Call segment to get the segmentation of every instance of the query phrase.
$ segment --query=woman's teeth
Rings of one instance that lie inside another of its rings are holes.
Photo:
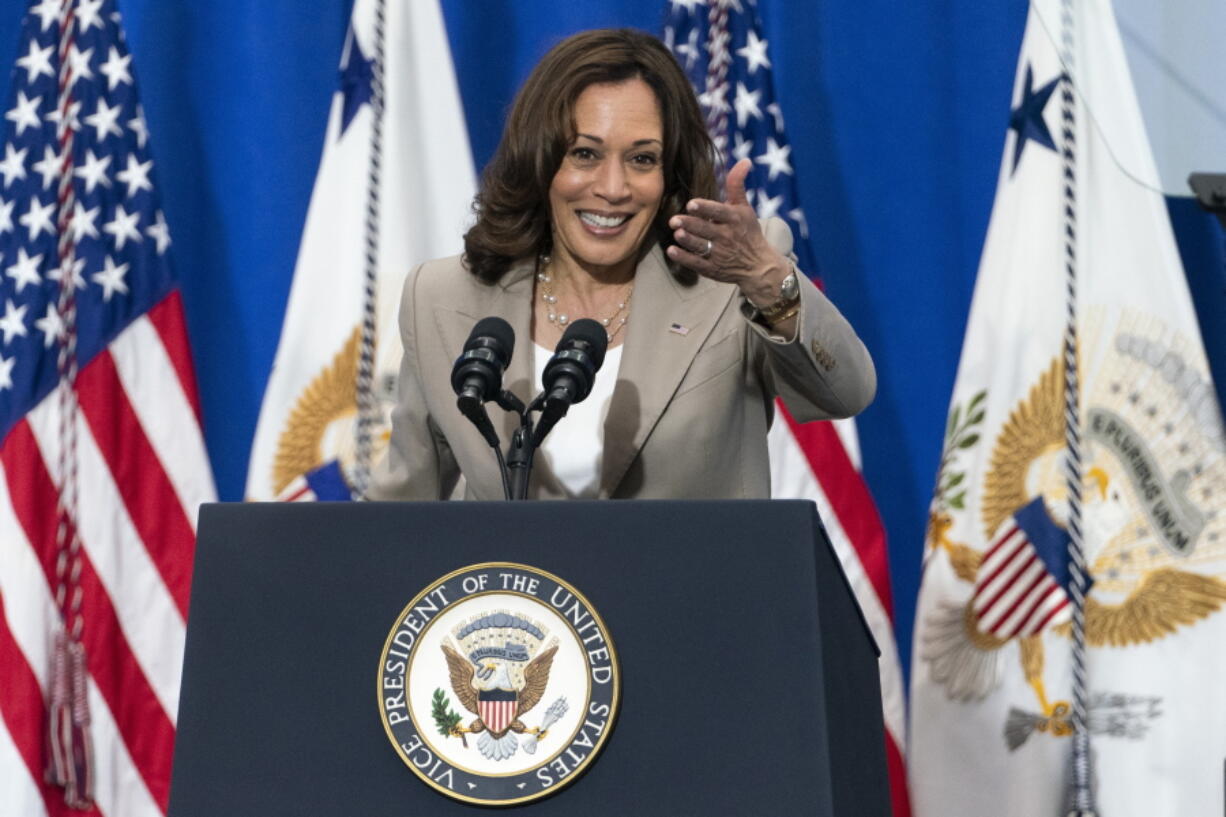
[[[579,217],[586,223],[599,228],[610,228],[619,226],[629,219],[629,215],[607,216],[602,216],[597,214],[585,212],[580,212]]]

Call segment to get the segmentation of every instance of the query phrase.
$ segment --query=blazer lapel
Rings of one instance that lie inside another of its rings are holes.
[[[605,423],[600,496],[607,499],[613,494],[673,396],[698,351],[714,327],[725,306],[735,293],[735,287],[702,278],[692,287],[681,286],[668,269],[662,252],[657,244],[644,258],[637,269],[630,317],[626,325],[623,354],[615,388]]]

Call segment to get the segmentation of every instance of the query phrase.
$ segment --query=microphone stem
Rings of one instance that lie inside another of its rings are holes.
[[[502,452],[500,448],[495,445],[494,450],[497,460],[502,484],[504,492],[504,498],[508,500],[512,499],[512,491],[508,475],[508,468]]]
[[[529,479],[533,460],[532,431],[531,422],[526,420],[525,424],[516,429],[512,436],[507,457],[507,469],[509,473],[510,482],[509,499],[526,500]]]

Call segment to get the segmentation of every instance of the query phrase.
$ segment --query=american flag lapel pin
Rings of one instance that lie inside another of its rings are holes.
[[[678,323],[672,323],[669,328],[669,331],[682,336],[686,336],[690,330],[689,328]]]

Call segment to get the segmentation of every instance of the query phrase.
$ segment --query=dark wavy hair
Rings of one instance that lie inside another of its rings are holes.
[[[481,188],[473,203],[477,223],[465,234],[465,264],[474,275],[487,282],[498,281],[515,260],[550,253],[552,244],[549,192],[554,177],[575,137],[574,109],[577,98],[589,85],[641,79],[653,90],[660,109],[664,139],[663,161],[664,193],[650,236],[665,247],[674,242],[667,222],[693,197],[716,198],[714,152],[697,99],[681,67],[658,39],[632,29],[602,29],[575,34],[554,46],[533,70],[513,103],[499,147],[483,174]],[[690,283],[696,277],[670,263],[675,277]]]

